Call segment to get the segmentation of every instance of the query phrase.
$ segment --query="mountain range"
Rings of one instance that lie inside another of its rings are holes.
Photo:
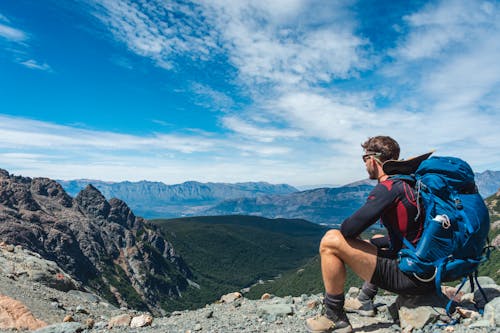
[[[88,184],[92,184],[108,199],[115,197],[127,202],[136,213],[147,218],[167,218],[187,216],[214,215],[230,215],[234,214],[263,216],[269,218],[301,218],[312,222],[333,225],[340,223],[362,205],[371,189],[377,183],[371,180],[365,179],[339,187],[325,187],[299,191],[295,187],[284,184],[275,185],[262,182],[252,182],[231,184],[225,183],[203,183],[192,181],[174,185],[169,185],[159,182],[142,181],[138,182],[106,182],[98,180],[75,180],[59,182],[70,195],[75,195]],[[496,192],[500,187],[500,171],[486,171],[476,174],[476,182],[482,196],[486,197]]]
[[[262,195],[281,195],[299,191],[290,185],[282,184],[275,185],[263,182],[250,182],[230,184],[226,183],[202,183],[194,181],[185,182],[181,184],[169,185],[159,182],[142,181],[136,182],[108,182],[97,180],[80,179],[67,181],[58,180],[68,194],[74,196],[90,183],[101,192],[107,199],[118,198],[128,203],[137,214],[147,218],[162,218],[201,215],[199,214],[205,210],[225,200],[240,198],[252,198]]]

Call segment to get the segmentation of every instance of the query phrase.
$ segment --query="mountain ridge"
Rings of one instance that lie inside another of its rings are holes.
[[[179,184],[169,185],[159,182],[142,181],[138,182],[107,182],[95,180],[58,181],[70,195],[75,195],[89,183],[96,187],[108,199],[115,197],[129,203],[136,213],[147,218],[162,218],[199,215],[198,213],[219,202],[228,199],[246,197],[255,197],[259,195],[274,194],[286,194],[299,191],[288,184],[272,184],[264,182],[222,183],[203,183],[195,181],[189,181]]]
[[[141,309],[148,309],[155,313],[162,313],[162,300],[180,296],[180,291],[188,288],[190,272],[182,258],[177,255],[172,245],[165,240],[155,227],[142,218],[135,215],[125,202],[116,198],[108,200],[93,186],[89,185],[72,199],[57,182],[47,178],[31,178],[11,175],[6,171],[0,169],[0,240],[8,244],[19,245],[40,255],[44,258],[55,262],[67,273],[77,280],[84,287],[92,290],[114,304]]]
[[[373,187],[377,182],[368,179],[364,179],[337,187],[323,187],[300,191],[295,187],[285,184],[271,184],[264,182],[220,183],[203,183],[195,181],[188,181],[180,184],[168,185],[161,182],[142,181],[136,182],[110,182],[95,180],[83,180],[59,181],[70,195],[74,195],[90,182],[108,199],[116,197],[128,203],[136,213],[147,218],[172,218],[185,216],[247,214],[275,218],[303,218],[316,223],[337,224],[354,212],[356,208],[362,205],[366,198],[368,188],[364,188],[360,197],[360,186]],[[481,173],[476,173],[476,182],[482,196],[487,197],[496,192],[500,185],[500,171],[487,170]],[[339,199],[331,192],[344,191],[349,188],[352,193],[343,195],[341,207],[328,201]],[[324,207],[310,204],[314,201],[323,201]],[[318,199],[322,190],[325,198]],[[348,195],[352,196],[352,203],[348,202]],[[260,213],[258,205],[263,205]],[[309,194],[313,198],[306,198]]]

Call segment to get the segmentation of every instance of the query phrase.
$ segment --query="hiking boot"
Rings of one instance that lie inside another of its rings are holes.
[[[305,323],[306,330],[311,333],[325,333],[329,332],[340,333],[349,333],[353,331],[352,327],[347,316],[345,312],[335,313],[332,311],[327,309],[325,314],[321,315],[311,318],[307,319]]]
[[[373,300],[370,299],[365,301],[361,301],[357,298],[349,298],[345,300],[344,309],[346,310],[344,311],[357,313],[362,316],[367,316],[372,317],[376,315],[375,306],[374,308]]]

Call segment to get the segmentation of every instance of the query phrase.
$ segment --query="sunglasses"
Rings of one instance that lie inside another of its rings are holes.
[[[363,162],[365,162],[372,156],[378,160],[377,156],[378,157],[382,155],[382,154],[378,152],[372,152],[365,154],[362,156]]]

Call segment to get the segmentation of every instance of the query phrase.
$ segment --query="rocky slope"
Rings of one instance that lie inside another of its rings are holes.
[[[177,256],[172,246],[157,232],[156,228],[134,214],[123,201],[116,199],[107,200],[94,186],[88,186],[73,199],[63,189],[57,182],[46,178],[27,178],[11,175],[4,170],[0,170],[0,241],[13,245],[19,245],[26,249],[37,253],[43,258],[54,262],[66,273],[76,281],[77,289],[87,288],[104,297],[113,303],[122,306],[146,309],[159,314],[169,298],[179,296],[182,290],[188,288],[190,273],[182,258]]]
[[[169,185],[159,182],[142,181],[138,182],[107,182],[96,180],[72,180],[70,181],[58,181],[69,194],[74,196],[89,184],[93,185],[107,198],[118,198],[130,204],[133,211],[147,218],[160,217],[164,218],[196,215],[199,211],[216,204],[224,200],[238,198],[251,198],[261,195],[297,193],[294,187],[284,184],[271,184],[263,182],[251,182],[230,184],[226,183],[202,183],[193,181],[185,182],[181,184]]]
[[[304,319],[317,315],[321,312],[322,295],[302,295],[298,297],[275,297],[265,293],[260,300],[250,300],[243,297],[238,293],[223,295],[219,301],[197,310],[187,311],[175,311],[165,316],[153,316],[146,312],[140,312],[124,308],[117,308],[94,294],[75,290],[63,291],[49,287],[51,274],[59,270],[58,266],[19,246],[0,244],[0,259],[4,265],[0,266],[0,331],[5,332],[15,331],[14,327],[36,329],[36,333],[125,332],[163,333],[168,332],[182,333],[189,332],[305,332]],[[487,278],[481,278],[482,285],[488,296],[489,302],[485,304],[478,291],[472,293],[467,285],[456,299],[460,305],[460,310],[454,314],[454,318],[459,319],[459,323],[452,326],[445,326],[450,320],[444,313],[443,302],[437,299],[435,295],[409,298],[380,293],[375,300],[378,312],[375,317],[362,317],[351,312],[348,316],[356,332],[394,333],[399,332],[457,332],[500,332],[500,288]],[[473,302],[486,306],[484,315],[480,315],[473,306]],[[355,297],[360,290],[351,287],[347,296]],[[448,287],[444,290],[449,295],[454,294],[456,288]],[[3,319],[6,315],[13,319],[9,321]]]

